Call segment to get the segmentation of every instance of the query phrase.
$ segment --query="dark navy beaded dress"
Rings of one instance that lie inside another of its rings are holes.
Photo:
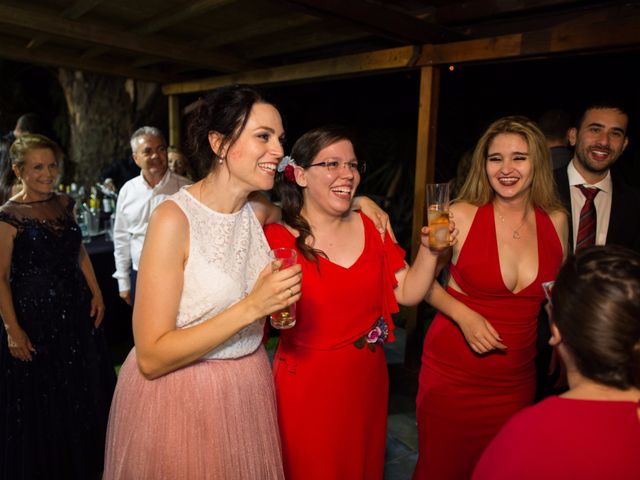
[[[30,363],[13,358],[9,353],[5,328],[0,328],[0,479],[84,479],[100,478],[103,461],[104,439],[115,376],[102,326],[94,329],[94,319],[90,317],[91,294],[79,264],[81,233],[73,217],[73,200],[65,195],[55,194],[47,200],[27,203],[9,202],[0,207],[0,220],[16,228],[10,271],[10,284],[14,307],[19,325],[25,331],[36,351]]]

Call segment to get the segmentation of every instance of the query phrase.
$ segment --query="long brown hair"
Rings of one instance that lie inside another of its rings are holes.
[[[299,235],[296,240],[296,246],[305,258],[318,264],[318,255],[326,256],[323,252],[306,244],[307,237],[314,237],[309,223],[301,214],[303,203],[303,189],[294,181],[288,180],[283,173],[277,173],[275,188],[282,201],[282,216],[285,223],[298,231]],[[311,130],[300,137],[295,143],[290,154],[296,166],[308,168],[323,149],[342,140],[348,140],[353,144],[353,136],[346,128],[334,125],[328,125]]]
[[[198,162],[197,169],[201,175],[205,176],[217,166],[218,160],[222,158],[226,147],[231,147],[243,131],[253,106],[261,103],[270,104],[256,89],[247,85],[237,84],[218,88],[210,92],[205,98],[200,100],[188,127],[188,137],[191,150],[191,157]],[[217,153],[211,149],[208,138],[210,132],[216,132],[222,136],[222,141]]]
[[[493,122],[488,128],[477,143],[472,155],[470,171],[460,191],[456,201],[464,201],[477,206],[485,205],[493,200],[495,193],[490,184],[486,172],[486,166],[488,149],[491,143],[497,135],[507,133],[520,135],[526,142],[529,148],[529,157],[532,167],[532,183],[529,196],[529,202],[534,207],[539,208],[548,213],[565,209],[557,195],[551,166],[550,153],[543,134],[534,122],[523,116],[508,116]]]

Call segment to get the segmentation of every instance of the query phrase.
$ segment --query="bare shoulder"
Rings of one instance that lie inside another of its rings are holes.
[[[248,198],[251,207],[259,222],[263,225],[273,223],[278,223],[281,219],[281,213],[280,208],[271,202],[263,192],[257,191],[250,194]]]
[[[460,201],[455,203],[450,206],[450,210],[453,215],[452,219],[458,232],[457,242],[453,245],[452,254],[452,262],[456,263],[460,252],[465,242],[474,218],[477,211],[478,207],[469,203]]]
[[[478,209],[478,207],[469,203],[461,201],[462,202],[457,202],[451,205],[450,210],[453,214],[453,218],[459,228],[463,227],[466,225],[470,225]]]
[[[551,220],[554,225],[558,225],[567,224],[568,220],[568,216],[566,212],[563,210],[556,210],[554,211],[553,211],[548,214]]]
[[[569,234],[568,217],[567,213],[563,210],[555,210],[548,214],[551,221],[561,242],[563,250],[566,256]]]
[[[269,215],[271,204],[264,194],[258,192],[254,192],[249,195],[248,199],[249,203],[260,223],[264,225]]]
[[[188,232],[188,220],[183,210],[174,202],[170,200],[162,203],[153,211],[150,219],[147,237],[151,234],[171,235],[175,235],[179,236],[181,232]],[[171,242],[171,238],[167,237],[163,239],[168,242]]]
[[[568,231],[568,216],[566,212],[562,210],[555,210],[548,214],[551,221],[559,235],[564,236]]]

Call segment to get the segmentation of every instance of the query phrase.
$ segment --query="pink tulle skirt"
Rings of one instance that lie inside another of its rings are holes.
[[[284,479],[272,376],[267,356],[262,346],[252,354],[238,359],[201,361],[154,380],[146,380],[139,371],[133,349],[122,367],[111,407],[106,445],[104,480],[137,480],[218,479],[222,480],[245,479]]]

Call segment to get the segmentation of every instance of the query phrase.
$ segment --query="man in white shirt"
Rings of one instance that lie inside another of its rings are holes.
[[[618,172],[611,172],[611,167],[623,153],[628,143],[627,131],[629,118],[623,107],[611,102],[592,103],[584,110],[574,128],[569,130],[569,141],[575,148],[573,157],[567,166],[553,170],[558,193],[569,215],[570,249],[576,251],[591,245],[616,244],[640,251],[640,192],[625,183]],[[548,395],[562,392],[555,387],[556,376],[549,377],[548,372],[551,349],[547,343],[550,335],[548,319],[543,308],[538,320],[537,390],[536,396],[538,400]],[[581,219],[589,218],[583,225],[591,223],[590,229],[581,228]]]
[[[114,252],[116,271],[113,276],[118,280],[120,297],[131,306],[135,295],[135,284],[140,256],[150,216],[155,207],[169,196],[175,193],[183,186],[193,182],[168,170],[167,147],[165,139],[161,131],[154,127],[144,126],[135,131],[131,138],[132,157],[141,170],[140,175],[130,180],[124,184],[118,195],[114,228]]]
[[[588,192],[596,193],[592,201],[595,207],[596,218],[595,235],[591,243],[597,245],[616,244],[640,250],[640,192],[626,184],[619,175],[612,174],[611,167],[623,153],[628,143],[627,131],[629,118],[626,112],[618,105],[611,103],[593,104],[583,112],[576,127],[569,131],[569,141],[575,148],[574,155],[568,166],[554,171],[558,191],[570,215],[571,246],[574,251],[578,243],[581,217]]]

